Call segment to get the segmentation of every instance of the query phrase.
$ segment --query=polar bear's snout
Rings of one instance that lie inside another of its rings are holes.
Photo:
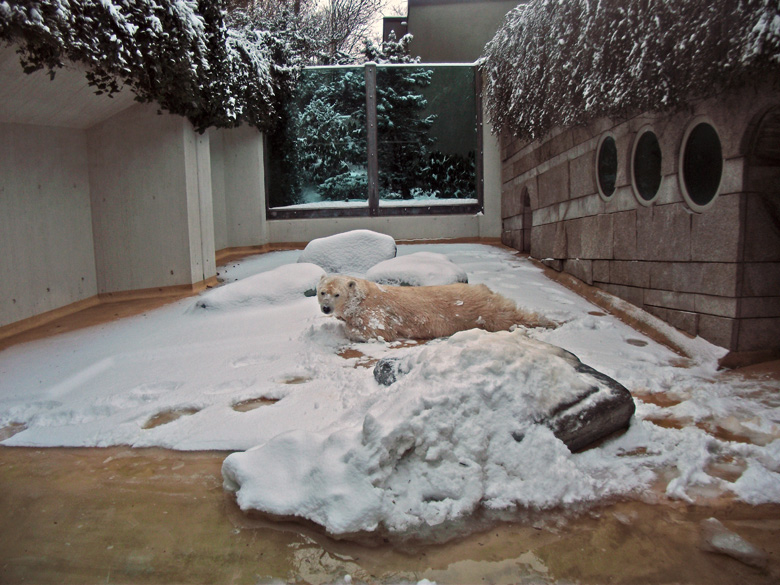
[[[321,304],[321,310],[324,314],[328,314],[331,313],[332,309],[330,305],[322,303]]]

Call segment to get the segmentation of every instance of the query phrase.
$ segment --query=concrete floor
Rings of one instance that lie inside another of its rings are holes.
[[[442,545],[396,546],[382,543],[358,544],[332,540],[310,525],[278,522],[243,515],[221,485],[220,467],[225,453],[188,453],[120,447],[104,449],[0,449],[0,583],[259,583],[277,580],[312,583],[342,582],[346,574],[355,582],[415,582],[424,578],[441,583],[685,583],[718,584],[777,583],[780,573],[780,506],[747,506],[723,501],[702,507],[682,504],[616,503],[565,521],[554,512],[506,525]],[[768,570],[755,569],[727,556],[700,550],[700,521],[712,516],[770,555]]]

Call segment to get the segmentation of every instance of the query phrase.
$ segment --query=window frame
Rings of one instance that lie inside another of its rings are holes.
[[[725,167],[725,159],[723,156],[723,142],[716,126],[708,116],[695,116],[687,125],[681,140],[678,157],[678,180],[680,191],[687,206],[693,211],[697,213],[701,213],[711,208],[720,196],[723,183],[723,178]],[[721,153],[721,171],[717,186],[714,193],[708,202],[704,204],[697,203],[690,194],[685,178],[685,167],[684,163],[688,142],[693,131],[704,123],[711,127],[717,137]]]
[[[376,63],[365,63],[368,138],[367,153],[369,178],[366,205],[305,208],[271,207],[268,195],[270,175],[264,171],[266,220],[308,219],[356,217],[418,216],[425,215],[473,215],[484,212],[484,156],[482,74],[476,64],[467,63],[447,64],[435,63],[383,64],[379,67],[429,67],[454,66],[473,67],[474,73],[476,140],[475,171],[476,203],[429,205],[382,205],[375,182],[376,174],[372,185],[372,173],[378,173],[376,154],[377,134],[376,121]],[[263,163],[266,169],[270,163],[267,136],[263,134]]]

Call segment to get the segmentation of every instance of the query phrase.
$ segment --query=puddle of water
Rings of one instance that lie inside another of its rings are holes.
[[[594,316],[606,316],[607,314],[603,312],[593,310],[595,311],[589,311],[588,314]]]
[[[356,361],[354,365],[355,368],[361,367],[366,368],[373,367],[379,360],[378,358],[374,358],[367,356],[360,351],[354,348],[347,347],[338,352],[338,356],[346,360],[355,359]]]
[[[108,448],[102,449],[29,449],[0,447],[0,564],[3,582],[69,583],[100,582],[169,583],[343,582],[347,574],[353,582],[376,583],[416,582],[425,578],[443,585],[454,583],[642,583],[648,585],[671,583],[722,585],[737,583],[775,584],[780,573],[780,506],[749,506],[732,501],[701,506],[658,498],[659,503],[617,502],[575,517],[554,510],[537,514],[537,520],[508,523],[440,545],[408,545],[404,550],[386,544],[337,541],[297,523],[250,520],[223,490],[220,468],[226,453],[178,452],[155,449]],[[712,516],[769,555],[770,568],[765,573],[730,558],[703,552],[699,547],[701,521]]]
[[[232,405],[233,410],[240,412],[248,412],[261,407],[275,404],[279,400],[260,397],[238,402]]]
[[[695,426],[718,440],[726,442],[734,442],[746,444],[752,444],[764,446],[779,438],[772,434],[760,433],[746,429],[728,428],[722,424],[712,421],[699,421],[695,422],[689,418],[662,417],[649,416],[645,419],[662,428],[679,430],[688,427]]]
[[[644,393],[640,390],[635,390],[631,392],[633,396],[645,403],[650,404],[664,408],[672,407],[682,403],[683,399],[674,398],[663,392],[653,393]]]
[[[644,347],[648,345],[648,342],[640,339],[630,338],[629,338],[624,341],[629,344],[638,347]]]
[[[146,430],[158,427],[172,422],[184,416],[196,414],[201,409],[195,408],[186,408],[182,409],[170,410],[160,412],[153,416],[141,427]]]
[[[352,359],[356,360],[354,367],[372,368],[380,359],[367,356],[358,349],[354,347],[344,347],[336,354],[346,360]],[[388,344],[388,347],[395,349],[408,348],[426,344],[430,340],[400,340]]]
[[[730,456],[725,456],[707,465],[705,471],[708,475],[719,478],[732,483],[739,479],[747,467],[746,461]]]

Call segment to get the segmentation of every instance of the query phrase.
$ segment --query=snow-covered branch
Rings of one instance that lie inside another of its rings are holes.
[[[117,0],[56,0],[24,1],[2,0],[0,4],[0,40],[18,45],[22,64],[27,72],[46,68],[52,77],[65,62],[78,63],[86,68],[88,78],[98,93],[114,94],[123,85],[129,86],[141,102],[155,102],[172,113],[187,116],[201,132],[210,126],[231,127],[245,122],[263,129],[273,125],[281,96],[295,74],[288,65],[296,60],[284,35],[256,29],[227,27],[223,0],[140,0],[132,2]]]
[[[554,127],[585,123],[601,116],[623,117],[633,112],[670,110],[754,80],[780,81],[780,3],[776,0],[731,0],[722,3],[703,0],[669,0],[626,2],[622,0],[535,0],[512,11],[487,47],[482,63],[487,85],[486,101],[493,128],[527,138],[539,139]]]

